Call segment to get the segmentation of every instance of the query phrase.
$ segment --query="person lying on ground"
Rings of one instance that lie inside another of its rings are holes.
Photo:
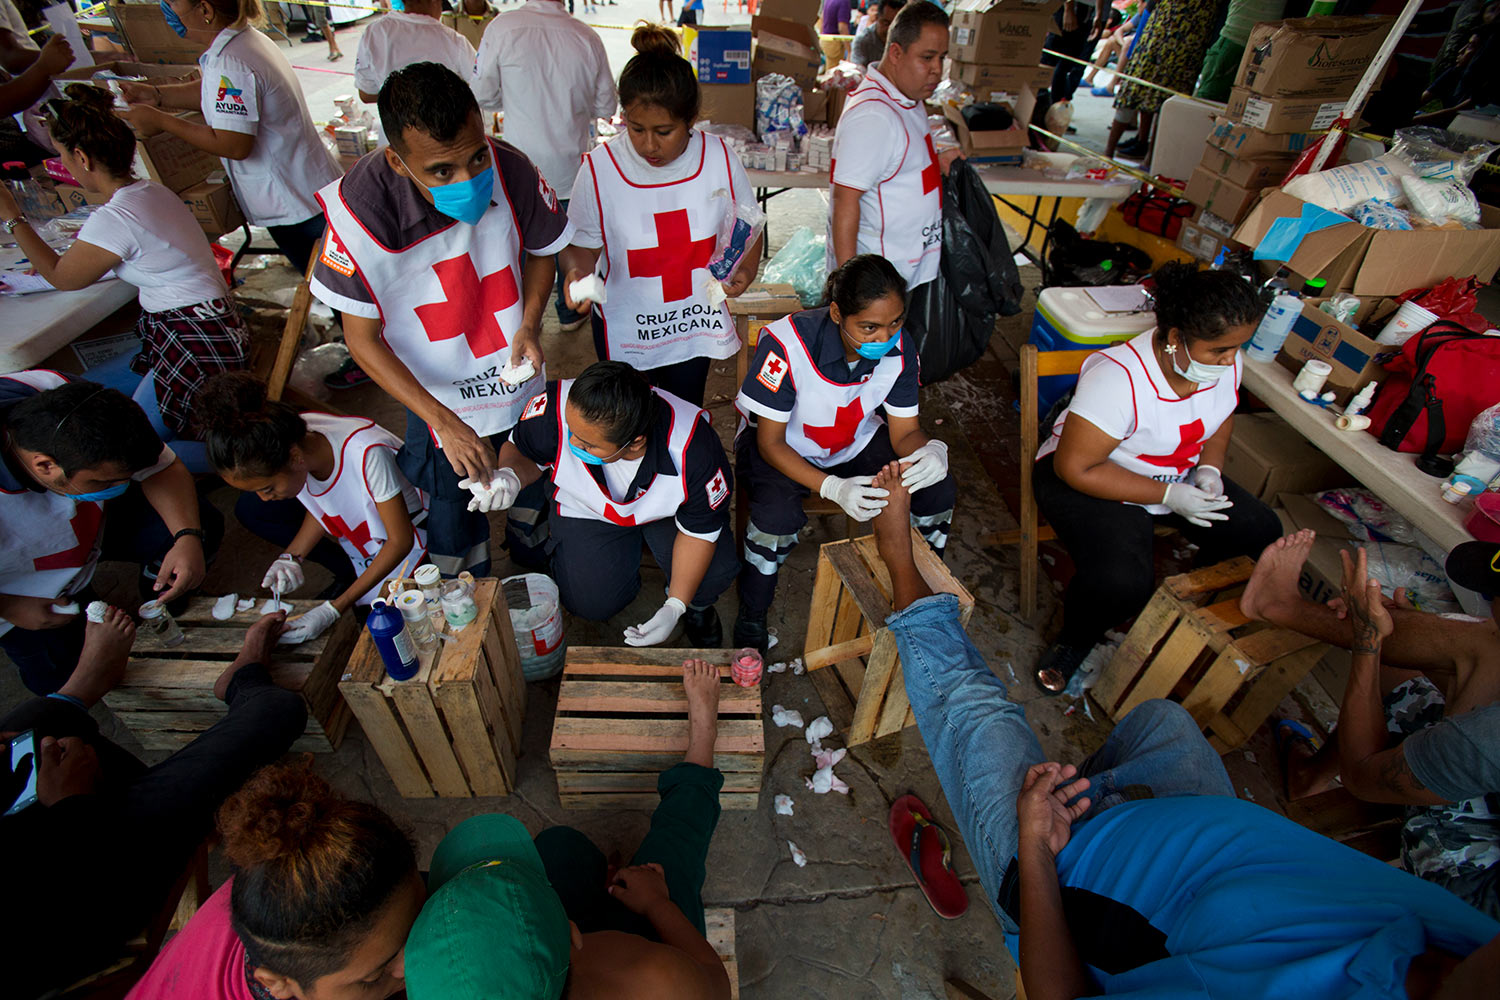
[[[1500,918],[1500,630],[1495,622],[1422,613],[1400,600],[1387,604],[1368,575],[1366,553],[1344,554],[1344,591],[1332,607],[1307,600],[1298,595],[1298,578],[1316,535],[1305,529],[1274,542],[1260,557],[1240,603],[1243,614],[1350,649],[1353,654],[1336,730],[1316,752],[1306,739],[1287,749],[1287,793],[1295,799],[1330,789],[1338,777],[1347,791],[1360,799],[1410,806],[1401,836],[1402,860],[1407,870],[1445,887],[1484,912]],[[1500,546],[1474,541],[1458,547],[1450,555],[1448,572],[1456,582],[1486,594],[1500,595],[1500,572],[1490,566]]]
[[[273,683],[267,668],[286,616],[268,614],[248,629],[239,653],[214,684],[213,695],[228,704],[227,714],[185,747],[150,769],[121,747],[102,736],[89,711],[122,678],[136,631],[128,615],[111,607],[102,622],[86,624],[78,666],[56,694],[31,699],[0,718],[0,737],[33,730],[38,742],[38,803],[0,819],[0,855],[8,859],[5,898],[15,916],[0,939],[0,962],[6,970],[6,996],[29,997],[64,986],[122,957],[125,944],[154,918],[211,827],[215,809],[256,769],[280,756],[304,730],[307,710],[300,696]],[[191,990],[181,996],[205,996]]]
[[[963,631],[954,595],[932,593],[912,561],[907,494],[894,462],[875,481],[889,491],[887,507],[873,521],[877,547],[891,578],[894,612],[886,621],[897,642],[910,704],[953,813],[1031,1000],[1104,995],[1238,998],[1465,997],[1488,995],[1500,970],[1500,923],[1440,888],[1320,836],[1263,807],[1239,800],[1217,755],[1182,706],[1162,699],[1143,702],[1121,720],[1099,751],[1078,765],[1047,760],[1024,714]]]
[[[394,996],[404,989],[404,944],[426,896],[411,839],[375,805],[346,799],[312,771],[310,755],[258,770],[218,811],[218,828],[233,874],[169,943],[125,1000],[369,1000]]]
[[[648,832],[627,867],[612,870],[603,854],[583,833],[568,827],[550,827],[532,839],[517,819],[499,814],[475,816],[458,825],[436,849],[429,878],[431,896],[413,928],[406,950],[409,1000],[477,1000],[502,996],[509,1000],[633,1000],[726,1000],[731,988],[723,963],[707,940],[702,893],[708,847],[719,816],[723,774],[713,766],[721,668],[695,659],[683,663],[689,734],[684,760],[658,777],[659,801]]]

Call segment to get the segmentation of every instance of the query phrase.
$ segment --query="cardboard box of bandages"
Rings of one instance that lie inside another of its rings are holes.
[[[1319,97],[1327,99],[1347,98],[1353,92],[1388,33],[1394,19],[1389,17],[1312,17],[1257,23],[1250,33],[1234,84],[1266,97]]]
[[[1352,477],[1276,413],[1266,412],[1236,415],[1222,473],[1228,478],[1260,499],[1269,502],[1280,493],[1309,493],[1348,484]]]
[[[1054,29],[1053,15],[1060,5],[1056,0],[1033,2],[1026,0],[958,0],[951,9],[949,57],[971,63],[1022,65],[1035,64],[1041,56],[1047,34]]]
[[[179,197],[189,208],[205,233],[212,237],[217,237],[242,225],[245,220],[228,180],[204,182],[177,193]]]

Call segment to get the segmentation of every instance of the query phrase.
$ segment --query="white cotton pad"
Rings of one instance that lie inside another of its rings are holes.
[[[290,602],[282,601],[278,604],[277,600],[273,597],[265,601],[262,605],[259,612],[262,615],[270,614],[280,610],[289,613],[293,610],[293,606]]]
[[[518,365],[512,358],[501,371],[499,377],[507,385],[516,386],[520,385],[532,378],[536,373],[535,366],[529,358],[522,357]]]
[[[56,602],[52,604],[51,609],[54,613],[61,615],[77,615],[81,609],[77,602]]]
[[[211,613],[214,619],[222,621],[231,619],[236,612],[237,594],[231,593],[219,597],[214,603]]]
[[[720,281],[711,276],[705,281],[704,291],[710,307],[716,307],[726,301],[728,296]]]
[[[603,280],[598,275],[588,275],[571,283],[568,290],[570,295],[575,302],[591,301],[602,305],[606,303],[606,292]]]

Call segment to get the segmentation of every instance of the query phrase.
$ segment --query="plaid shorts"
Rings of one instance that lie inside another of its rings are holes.
[[[153,377],[158,406],[165,425],[181,437],[198,438],[192,419],[194,397],[207,379],[220,372],[247,368],[248,331],[231,295],[190,306],[140,314],[136,330],[142,341],[142,350],[131,362],[132,372]]]

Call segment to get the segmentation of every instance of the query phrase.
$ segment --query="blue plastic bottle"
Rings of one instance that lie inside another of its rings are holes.
[[[415,676],[419,669],[416,651],[400,611],[382,600],[373,600],[367,622],[367,627],[389,675],[394,680],[403,681]]]

